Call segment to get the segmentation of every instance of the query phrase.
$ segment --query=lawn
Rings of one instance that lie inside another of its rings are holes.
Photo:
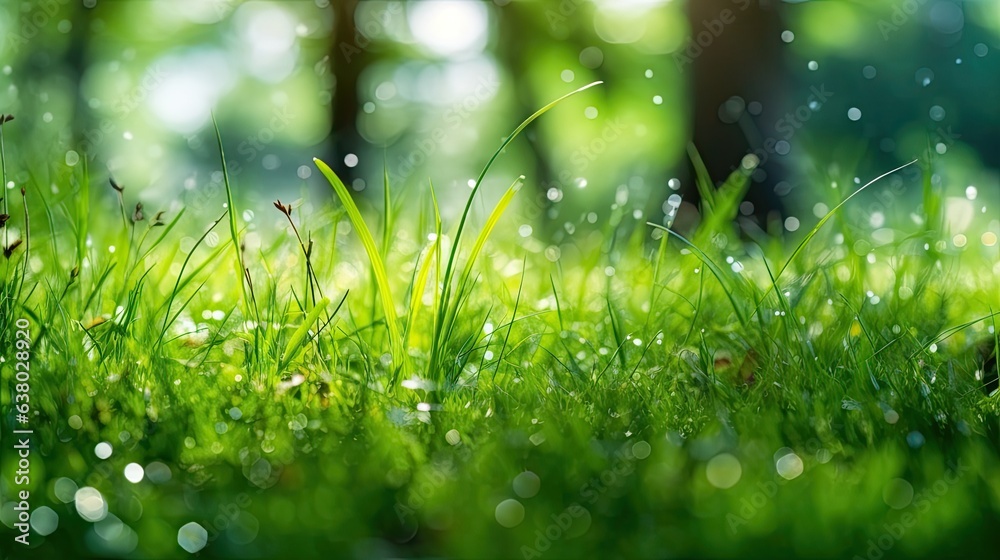
[[[558,100],[516,127],[485,165],[458,219],[442,215],[432,182],[411,190],[387,183],[382,201],[357,200],[323,161],[314,162],[332,188],[327,195],[248,208],[228,175],[213,214],[143,208],[131,189],[84,165],[28,168],[32,180],[5,190],[0,319],[3,354],[3,557],[250,558],[573,558],[992,557],[1000,518],[1000,402],[995,389],[1000,264],[995,233],[955,236],[946,229],[945,199],[954,193],[930,180],[936,161],[928,156],[881,176],[857,177],[849,170],[816,172],[810,213],[795,232],[740,215],[752,158],[717,188],[703,176],[699,180],[701,219],[681,232],[672,229],[679,198],[664,196],[655,213],[625,190],[598,212],[558,219],[553,242],[532,234],[529,218],[546,212],[533,203],[531,177],[496,177],[490,165]],[[885,228],[850,217],[893,179],[924,193]],[[996,216],[996,196],[982,192],[975,209]],[[3,125],[4,143],[17,143],[13,122]],[[20,162],[4,159],[3,185]]]

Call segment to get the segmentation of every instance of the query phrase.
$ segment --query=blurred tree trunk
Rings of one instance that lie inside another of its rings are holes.
[[[759,150],[767,154],[760,171],[756,172],[748,197],[759,210],[776,207],[778,201],[773,195],[773,186],[786,178],[787,173],[771,145],[785,138],[776,129],[786,111],[783,97],[789,86],[784,70],[780,21],[776,0],[689,0],[688,7],[691,36],[686,53],[693,101],[692,140],[699,151],[713,180],[717,183],[726,179],[746,154]],[[693,168],[689,168],[689,186],[693,180]]]
[[[335,13],[335,26],[331,68],[334,80],[332,105],[332,156],[326,161],[339,176],[345,177],[348,169],[344,162],[344,157],[349,153],[357,153],[364,141],[357,130],[357,119],[359,108],[359,78],[361,73],[368,64],[371,57],[367,49],[368,43],[366,38],[359,34],[356,17],[359,0],[337,0],[333,2]]]

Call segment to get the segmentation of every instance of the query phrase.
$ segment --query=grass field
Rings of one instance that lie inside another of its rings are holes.
[[[327,200],[276,201],[271,207],[240,208],[240,189],[225,177],[227,200],[214,217],[141,208],[131,190],[80,166],[30,169],[31,181],[6,189],[2,299],[3,395],[3,549],[5,558],[137,557],[435,558],[830,557],[993,557],[1000,520],[1000,401],[992,389],[1000,293],[997,236],[984,225],[997,211],[996,193],[980,193],[975,225],[960,239],[945,228],[946,197],[965,189],[932,184],[933,160],[920,160],[883,178],[817,172],[814,210],[793,233],[779,223],[753,226],[739,212],[752,160],[719,188],[699,180],[702,213],[697,227],[669,233],[678,200],[671,197],[656,214],[620,193],[612,207],[563,221],[553,241],[533,236],[525,217],[546,212],[519,202],[532,180],[489,175],[500,148],[479,177],[459,220],[445,223],[429,182],[404,191],[389,184],[379,205],[356,207],[348,190],[323,162],[315,163],[333,188]],[[848,211],[900,176],[923,196],[913,208],[901,199],[889,230],[852,220]],[[14,430],[30,428],[30,481],[20,480]],[[16,543],[19,491],[30,491],[30,546]],[[269,227],[250,229],[247,209]],[[18,162],[4,160],[4,185]],[[548,109],[549,105],[517,128],[507,142]]]

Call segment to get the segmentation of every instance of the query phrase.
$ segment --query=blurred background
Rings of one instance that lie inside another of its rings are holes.
[[[216,215],[223,201],[211,113],[219,119],[233,180],[250,208],[260,208],[278,196],[311,204],[328,200],[331,193],[310,162],[315,155],[327,160],[361,199],[380,205],[384,169],[400,200],[423,201],[432,180],[448,218],[460,210],[471,183],[500,142],[523,118],[552,99],[598,79],[606,83],[564,103],[538,121],[508,149],[486,181],[484,208],[518,175],[525,174],[533,195],[519,197],[528,231],[557,240],[574,229],[608,221],[618,210],[637,220],[662,222],[679,206],[678,228],[697,221],[696,199],[687,147],[693,139],[716,183],[744,163],[755,180],[742,210],[747,226],[794,233],[834,203],[826,187],[862,182],[914,158],[930,163],[935,188],[945,191],[954,234],[978,224],[976,234],[1000,229],[981,201],[1000,192],[1000,157],[992,135],[1000,123],[1000,3],[990,0],[779,1],[775,0],[452,0],[448,1],[6,0],[0,4],[0,110],[17,118],[5,128],[14,185],[55,166],[87,166],[94,177],[112,176],[152,210],[176,211],[182,206]],[[853,211],[876,227],[918,214],[920,174],[916,167],[889,180]]]

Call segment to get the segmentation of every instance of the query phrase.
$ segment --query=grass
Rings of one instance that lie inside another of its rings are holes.
[[[873,231],[842,213],[881,185],[878,178],[855,190],[822,188],[829,212],[798,234],[768,235],[734,224],[748,181],[743,169],[718,188],[700,177],[704,219],[694,231],[674,231],[671,221],[616,205],[594,226],[581,219],[562,243],[520,238],[515,194],[532,179],[516,178],[494,207],[478,216],[473,202],[482,189],[501,188],[513,178],[485,181],[492,164],[532,121],[557,106],[557,100],[522,122],[487,162],[452,230],[443,221],[433,185],[414,196],[387,184],[382,208],[367,209],[323,162],[315,163],[334,190],[330,209],[303,215],[303,201],[273,204],[284,227],[259,230],[260,246],[251,245],[237,213],[238,189],[226,176],[226,214],[145,215],[128,187],[114,183],[101,193],[87,169],[53,166],[32,173],[71,186],[54,195],[39,178],[4,199],[9,248],[0,300],[3,348],[14,348],[17,319],[31,322],[32,508],[42,508],[30,549],[12,548],[11,502],[2,507],[4,557],[180,557],[186,544],[204,557],[472,557],[495,558],[832,556],[873,558],[881,545],[894,557],[992,554],[1000,515],[1000,405],[977,378],[997,346],[998,258],[996,247],[944,245],[943,192],[923,186],[923,220],[860,255],[849,240],[872,238]],[[1,460],[5,496],[11,496],[15,458],[6,445]],[[10,412],[14,382],[5,363],[3,405]],[[141,482],[126,480],[132,462],[144,468]],[[84,486],[98,490],[101,500],[79,501]],[[102,441],[114,451],[103,460],[94,451]],[[382,222],[380,246],[369,224]],[[215,231],[226,220],[228,240]]]

